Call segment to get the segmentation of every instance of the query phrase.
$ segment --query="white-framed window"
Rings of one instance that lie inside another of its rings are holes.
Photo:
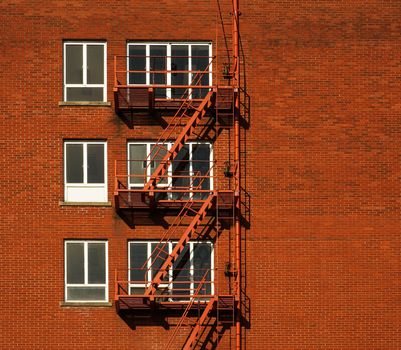
[[[66,240],[64,243],[65,257],[65,301],[70,302],[103,302],[108,300],[108,242],[97,240]]]
[[[193,295],[203,277],[205,277],[205,283],[201,286],[200,294],[207,295],[212,295],[214,292],[214,248],[212,242],[208,241],[190,241],[186,245],[165,279],[158,288],[167,290],[169,294],[180,295]],[[154,248],[162,248],[170,254],[177,241],[168,242],[166,246],[162,247],[157,241],[129,241],[128,246],[129,290],[130,294],[143,294],[148,284],[156,274],[158,270],[162,265],[167,255],[162,253],[158,256]]]
[[[165,177],[158,184],[158,188],[189,188],[189,193],[184,193],[178,192],[172,193],[168,193],[169,199],[188,198],[190,189],[209,190],[213,190],[213,151],[212,144],[208,142],[187,142],[174,159],[170,165]],[[172,146],[173,142],[167,142],[163,144],[164,148],[154,147],[155,142],[134,141],[136,142],[128,142],[128,167],[129,179],[128,184],[130,188],[141,188],[149,180],[151,175],[160,163],[166,153]],[[195,198],[201,198],[205,195],[198,194],[194,194]]]
[[[64,141],[64,200],[67,202],[107,202],[107,143],[103,141]]]
[[[183,85],[194,85],[196,80],[197,85],[212,86],[212,44],[208,42],[129,42],[127,48],[128,55],[127,66],[127,70],[136,72],[128,73],[127,80],[128,84],[133,85],[137,84],[144,85],[151,85],[155,84],[176,86]],[[186,89],[184,88],[176,88],[156,89],[156,97],[161,98],[181,98]],[[190,92],[190,98],[202,98],[207,94],[208,89],[192,89]],[[206,71],[205,75],[196,73]]]
[[[105,102],[107,98],[107,67],[106,42],[82,42],[68,41],[64,43],[64,101],[94,101]]]

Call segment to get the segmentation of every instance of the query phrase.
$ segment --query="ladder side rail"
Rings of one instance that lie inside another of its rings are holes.
[[[197,339],[199,332],[204,323],[205,320],[209,313],[213,308],[214,305],[216,301],[216,297],[214,297],[209,300],[207,307],[204,310],[202,314],[198,319],[196,324],[192,330],[185,343],[182,349],[185,350],[191,350],[192,347],[194,343]]]

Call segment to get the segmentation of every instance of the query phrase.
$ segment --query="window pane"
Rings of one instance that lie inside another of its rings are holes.
[[[83,84],[83,45],[66,45],[65,49],[66,79],[66,84]]]
[[[161,244],[155,243],[151,243],[152,261],[151,259],[152,267],[152,277],[153,279],[166,259],[168,255],[169,246],[168,244],[164,246]],[[166,281],[168,280],[168,273],[163,280]],[[156,248],[161,248],[156,250],[155,251]]]
[[[188,85],[188,73],[174,73],[174,71],[184,71],[182,70],[189,71],[189,57],[188,59],[189,54],[189,50],[188,45],[171,45],[171,56],[172,54],[171,63],[171,68],[172,72],[171,77],[172,85]],[[176,89],[172,88],[171,93],[173,98],[181,98],[186,90],[185,88],[181,89],[180,88]]]
[[[190,254],[189,245],[186,245],[176,261],[174,262],[173,267],[173,294],[181,295],[180,294],[186,295],[190,294],[191,279],[190,264]]]
[[[165,71],[167,67],[166,62],[167,49],[166,45],[150,45],[150,70],[153,71],[158,71],[158,72],[150,74],[150,84],[166,84],[166,79],[167,73],[159,71]],[[166,97],[166,89],[159,89],[161,88],[155,90],[155,96],[161,98]]]
[[[104,144],[87,144],[87,159],[88,183],[104,183]]]
[[[210,178],[206,178],[201,176],[210,176],[209,170],[210,168],[210,144],[192,144],[192,155],[193,179],[193,187],[196,189],[206,190],[210,189]],[[200,193],[193,195],[198,199],[206,198],[208,194],[206,193],[203,194]]]
[[[131,175],[129,181],[130,184],[139,184],[143,185],[146,181],[146,159],[147,155],[146,144],[129,144],[129,174]]]
[[[67,300],[72,301],[103,301],[106,299],[105,292],[105,287],[67,287]]]
[[[202,288],[202,294],[211,294],[211,260],[212,249],[211,244],[207,243],[194,243],[193,260],[194,276],[194,280],[200,282],[206,273],[206,282]],[[196,289],[198,285],[196,282],[194,288]]]
[[[67,88],[67,93],[66,100],[69,101],[103,101],[103,88],[101,87],[76,87],[72,88]]]
[[[67,183],[83,183],[83,144],[66,144],[66,161]]]
[[[66,255],[67,263],[67,284],[80,284],[85,282],[84,273],[84,243],[67,243]]]
[[[151,149],[151,154],[149,158],[148,159],[152,160],[150,166],[150,173],[153,173],[159,165],[161,160],[163,159],[167,152],[164,148],[160,148],[163,147],[167,148],[167,144],[160,145],[161,147],[157,146],[156,147],[154,143],[150,145]],[[159,184],[167,184],[167,171],[164,178],[160,181],[159,180]]]
[[[87,84],[104,84],[104,45],[87,45]]]
[[[146,84],[146,72],[145,74],[146,66],[146,45],[129,45],[129,70],[137,70],[144,71],[144,73],[129,73],[129,84]]]
[[[145,274],[147,270],[146,265],[142,270],[142,267],[146,261],[148,257],[147,256],[147,243],[130,243],[129,247],[130,251],[130,265],[129,263],[130,269],[130,278],[129,276],[130,281],[136,281],[133,283],[143,283],[146,281]]]
[[[106,268],[105,253],[105,243],[88,243],[88,284],[102,284],[106,283],[105,268]]]
[[[182,176],[180,177],[173,177],[172,184],[173,182],[173,187],[180,188],[185,187],[183,188],[188,188],[190,184],[189,171],[189,146],[185,145],[178,153],[173,162],[173,176]],[[178,192],[172,193],[173,199],[188,198],[189,194],[188,191],[182,193]]]
[[[208,66],[209,62],[209,45],[192,45],[192,71],[197,71],[204,72]],[[208,70],[206,74],[198,73],[200,74],[195,80],[194,85],[210,85]],[[194,98],[201,98],[206,96],[208,89],[194,89],[192,96]],[[195,73],[191,76],[194,77]]]

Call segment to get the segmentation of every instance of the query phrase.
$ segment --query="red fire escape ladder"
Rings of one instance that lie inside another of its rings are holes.
[[[214,101],[215,92],[211,90],[202,101],[200,105],[195,110],[194,114],[192,116],[182,115],[188,117],[189,117],[188,121],[185,126],[181,131],[179,135],[170,149],[164,148],[167,151],[165,155],[158,166],[150,177],[144,187],[145,192],[146,191],[150,190],[156,186],[158,181],[164,176],[167,171],[170,164],[174,159],[182,148],[187,140],[193,133],[196,127],[207,112],[208,109],[213,105]],[[163,148],[162,141],[161,144],[157,143],[156,147]],[[187,108],[183,108],[183,113],[187,112]],[[183,104],[188,103],[184,101]]]
[[[198,339],[201,330],[207,317],[212,310],[217,299],[218,298],[214,297],[209,300],[207,305],[202,314],[197,321],[186,341],[182,349],[183,350],[191,350],[196,343]]]
[[[171,347],[177,336],[179,332],[179,331],[184,324],[194,326],[196,326],[197,322],[188,318],[188,315],[194,305],[196,300],[199,302],[199,298],[197,298],[200,294],[203,288],[206,281],[209,270],[207,270],[204,274],[202,279],[198,285],[198,286],[191,297],[190,301],[187,306],[184,312],[168,340],[165,350],[169,350]]]
[[[155,295],[156,290],[167,274],[169,270],[177,259],[190,239],[205,216],[206,216],[207,212],[212,206],[215,196],[214,192],[207,197],[207,198],[192,219],[190,224],[187,227],[172,251],[165,260],[148,287],[145,292],[145,295]]]

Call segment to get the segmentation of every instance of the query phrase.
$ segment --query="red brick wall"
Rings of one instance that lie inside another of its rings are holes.
[[[399,330],[401,305],[400,272],[400,100],[400,4],[395,1],[262,1],[250,0],[241,5],[241,33],[245,67],[244,80],[251,103],[250,127],[243,139],[244,182],[251,201],[250,229],[244,230],[244,288],[249,307],[243,341],[248,349],[398,349],[401,345]],[[62,42],[67,39],[107,39],[108,65],[108,100],[112,101],[112,56],[126,53],[126,40],[211,40],[220,53],[224,48],[221,38],[216,42],[216,1],[145,1],[83,1],[4,1],[0,3],[0,115],[2,119],[0,134],[2,170],[0,174],[1,213],[1,334],[0,347],[6,349],[144,349],[163,349],[169,332],[160,326],[138,326],[134,331],[110,308],[64,308],[58,304],[63,300],[64,276],[63,240],[67,238],[108,238],[110,299],[113,295],[113,269],[126,267],[128,239],[158,237],[163,229],[159,226],[141,226],[131,229],[108,207],[61,207],[58,202],[63,199],[63,139],[108,139],[109,200],[112,196],[113,160],[125,158],[127,139],[153,139],[161,132],[160,126],[140,126],[130,129],[115,115],[112,107],[58,107],[62,98]],[[232,333],[225,331],[219,348],[230,348]],[[222,234],[220,265],[228,258],[223,246],[229,232]],[[229,0],[221,4],[226,18]]]

